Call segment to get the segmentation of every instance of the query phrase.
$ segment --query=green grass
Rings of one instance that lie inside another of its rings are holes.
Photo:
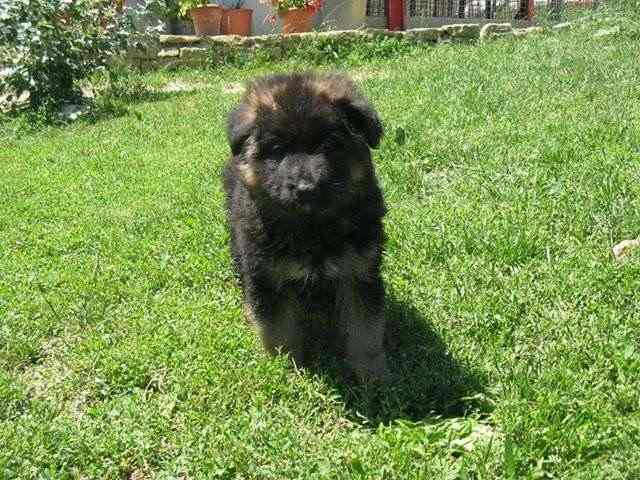
[[[384,275],[388,286],[389,347],[399,381],[381,393],[346,385],[330,371],[294,372],[283,359],[267,359],[241,318],[240,297],[230,266],[219,173],[228,154],[223,119],[239,95],[223,92],[223,86],[268,71],[302,67],[296,62],[208,72],[157,73],[144,77],[151,85],[178,78],[211,86],[192,93],[150,94],[91,122],[28,131],[19,120],[4,122],[0,160],[0,478],[260,478],[592,478],[640,479],[640,255],[634,253],[624,264],[612,260],[611,245],[640,234],[640,43],[623,28],[616,36],[594,39],[592,27],[561,35],[479,45],[447,45],[348,68],[380,111],[388,133],[375,158],[389,207]]]

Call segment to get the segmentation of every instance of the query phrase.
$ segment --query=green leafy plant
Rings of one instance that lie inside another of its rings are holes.
[[[261,0],[261,3],[272,6],[278,10],[287,10],[296,8],[299,9],[308,9],[315,13],[322,8],[323,0]]]
[[[156,16],[156,17],[169,19],[176,18],[180,15],[180,7],[179,0],[147,0],[145,6],[146,11]]]
[[[188,11],[194,8],[202,7],[208,5],[208,0],[179,0],[179,11],[181,16],[185,17],[188,15]]]
[[[28,92],[30,106],[35,110],[43,109],[53,110],[61,104],[79,98],[79,82],[100,69],[109,68],[113,57],[120,54],[144,40],[144,36],[136,34],[133,22],[134,11],[121,12],[110,2],[94,0],[13,0],[0,3],[0,36],[3,40],[0,50],[0,64],[5,72],[0,77],[0,90],[9,92],[9,100]]]

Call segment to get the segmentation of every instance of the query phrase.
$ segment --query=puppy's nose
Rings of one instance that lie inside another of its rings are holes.
[[[310,182],[306,181],[299,181],[296,186],[297,194],[298,199],[304,202],[310,201],[314,198],[315,194],[315,189],[314,185]]]
[[[298,182],[297,186],[297,190],[302,193],[311,191],[313,189],[313,185],[309,182],[304,180],[302,180]]]

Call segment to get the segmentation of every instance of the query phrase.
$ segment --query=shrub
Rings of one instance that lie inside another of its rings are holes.
[[[308,9],[315,13],[317,11],[322,8],[323,0],[261,0],[261,3],[268,5],[270,5],[279,10],[286,10],[294,8],[303,8]]]
[[[0,2],[0,68],[5,70],[0,79],[0,89],[16,96],[26,91],[30,93],[29,101],[32,108],[49,110],[78,97],[78,81],[86,78],[98,69],[108,67],[112,58],[143,38],[134,32],[133,15],[140,12],[127,11],[124,15],[112,3],[105,0],[11,0]]]
[[[208,4],[208,0],[179,0],[178,5],[179,3],[179,11],[181,16],[187,18],[189,15],[189,10],[196,8],[205,6]]]

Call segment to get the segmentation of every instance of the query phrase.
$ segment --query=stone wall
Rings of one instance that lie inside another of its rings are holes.
[[[368,29],[303,33],[286,35],[274,34],[249,37],[230,36],[218,36],[204,37],[173,35],[160,35],[156,44],[145,50],[137,50],[129,53],[129,61],[144,69],[150,69],[159,67],[192,66],[203,66],[215,60],[224,60],[225,56],[232,53],[245,52],[249,54],[259,49],[268,49],[277,57],[282,52],[293,50],[299,43],[325,38],[342,43],[375,42],[384,37],[396,38],[411,42],[436,44],[444,42],[461,41],[469,42],[490,40],[495,38],[522,37],[543,32],[543,27],[535,26],[515,29],[510,23],[491,23],[483,24],[465,23],[447,25],[437,28],[419,28],[402,31],[395,31]]]

